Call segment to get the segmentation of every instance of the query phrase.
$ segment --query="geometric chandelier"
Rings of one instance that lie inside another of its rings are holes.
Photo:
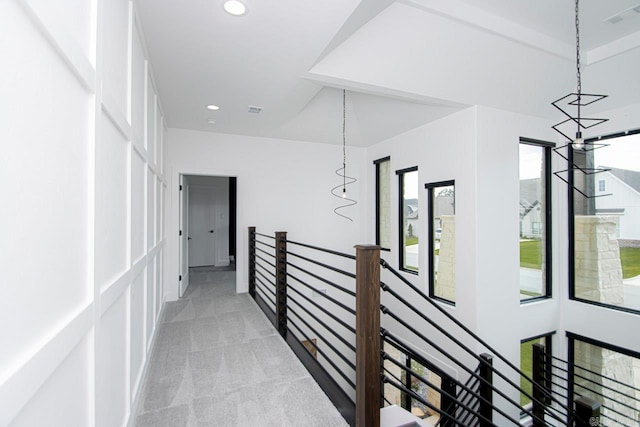
[[[576,72],[577,82],[576,91],[562,97],[551,103],[557,109],[565,116],[564,120],[552,126],[554,130],[567,139],[567,144],[553,149],[556,153],[566,160],[571,166],[568,170],[559,171],[554,174],[569,185],[569,181],[560,175],[567,172],[571,173],[577,170],[586,175],[590,175],[609,170],[610,169],[580,166],[571,161],[573,155],[567,153],[567,157],[560,152],[567,147],[574,150],[591,151],[609,145],[592,142],[585,142],[581,132],[605,122],[609,119],[587,117],[583,117],[583,108],[591,105],[607,97],[607,95],[589,94],[582,93],[580,53],[579,8],[579,0],[575,0],[576,55]],[[574,186],[574,189],[586,197],[591,198],[595,196],[586,194]],[[570,136],[572,127],[576,129],[574,138]]]

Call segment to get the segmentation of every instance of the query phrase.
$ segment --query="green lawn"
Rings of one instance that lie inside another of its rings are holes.
[[[532,240],[530,241],[520,241],[520,266],[526,268],[541,269],[542,261],[542,255],[541,250],[542,240]]]
[[[521,365],[520,367],[521,371],[530,377],[532,376],[532,341],[521,343]],[[522,377],[521,380],[521,388],[525,391],[531,395],[532,393],[532,383]],[[531,401],[526,395],[521,393],[520,400],[521,407],[527,404]]]
[[[405,247],[413,245],[418,244],[418,237],[412,236],[414,237],[405,237]]]
[[[541,249],[542,241],[540,240],[533,240],[529,241],[520,241],[520,266],[528,268],[541,269],[542,259]],[[623,274],[623,278],[626,279],[640,275],[640,248],[621,248],[620,251]]]
[[[634,277],[640,275],[640,248],[620,248],[621,257],[621,261],[623,272],[623,278],[626,279]]]

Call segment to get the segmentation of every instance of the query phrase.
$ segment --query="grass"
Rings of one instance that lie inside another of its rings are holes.
[[[520,241],[520,266],[525,268],[542,269],[542,240],[530,240],[528,241]]]
[[[413,245],[418,244],[418,237],[413,236],[411,237],[405,237],[405,247]]]
[[[622,268],[623,272],[623,278],[626,279],[634,277],[640,275],[640,248],[621,248],[620,251]]]
[[[521,362],[520,367],[521,371],[530,377],[532,376],[532,341],[528,341],[521,343]],[[521,388],[529,394],[532,395],[532,383],[521,377]],[[520,400],[521,407],[527,404],[531,401],[525,394],[521,393]]]
[[[520,241],[520,266],[525,268],[542,269],[542,255],[541,251],[542,244],[542,240],[532,240],[528,241]],[[640,275],[640,248],[621,248],[620,252],[623,276],[624,280],[630,278]]]

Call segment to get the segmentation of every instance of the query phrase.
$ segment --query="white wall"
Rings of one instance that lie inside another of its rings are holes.
[[[354,221],[352,223],[334,214],[333,210],[342,200],[330,195],[330,189],[341,182],[334,172],[342,163],[342,148],[338,145],[317,144],[175,129],[169,129],[167,133],[167,162],[169,197],[167,208],[168,229],[166,282],[168,300],[178,299],[178,206],[178,178],[180,174],[237,177],[237,292],[247,292],[247,243],[249,226],[256,226],[258,231],[267,234],[277,231],[288,231],[290,239],[306,241],[345,252],[354,253],[353,244],[364,243],[365,212],[363,174],[364,149],[347,147],[347,167],[360,181],[347,189],[360,203],[349,211]]]
[[[50,2],[31,0],[13,0],[0,2],[0,43],[6,65],[0,69],[0,114],[3,118],[3,152],[0,158],[0,175],[5,183],[22,183],[1,186],[0,197],[15,208],[0,210],[0,222],[5,230],[0,248],[3,276],[2,321],[0,325],[0,425],[115,426],[127,424],[164,296],[161,281],[164,265],[164,236],[162,210],[165,188],[162,170],[163,123],[159,102],[154,92],[142,39],[136,29],[131,0],[98,0]]]

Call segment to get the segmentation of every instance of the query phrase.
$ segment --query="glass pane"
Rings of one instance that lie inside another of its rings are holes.
[[[545,275],[545,246],[546,242],[545,223],[545,190],[546,186],[545,153],[545,147],[524,144],[520,144],[519,163],[519,183],[520,188],[519,205],[519,217],[520,225],[519,229],[520,249],[520,299],[524,300],[547,295]]]
[[[403,194],[402,198],[403,202],[402,208],[403,212],[403,264],[401,268],[412,271],[418,271],[419,259],[419,250],[418,231],[419,227],[418,206],[418,170],[410,172],[407,172],[401,175]]]
[[[434,187],[431,192],[432,216],[430,223],[433,231],[432,254],[433,269],[432,274],[433,288],[433,295],[440,298],[453,302],[455,301],[455,194],[454,185],[445,185],[447,186]]]
[[[384,249],[391,249],[391,202],[390,179],[391,169],[390,160],[379,162],[378,167],[378,232],[379,240],[378,244]]]
[[[601,404],[602,425],[638,425],[633,423],[640,420],[640,405],[637,394],[638,383],[633,380],[640,378],[640,359],[623,354],[606,348],[580,341],[576,339],[574,343],[574,398],[585,396]]]
[[[640,135],[632,135],[603,141],[608,146],[588,145],[586,150],[574,150],[574,162],[593,174],[578,170],[573,173],[578,191],[574,191],[574,207],[575,221],[574,228],[575,248],[574,252],[575,268],[575,297],[640,311]]]

